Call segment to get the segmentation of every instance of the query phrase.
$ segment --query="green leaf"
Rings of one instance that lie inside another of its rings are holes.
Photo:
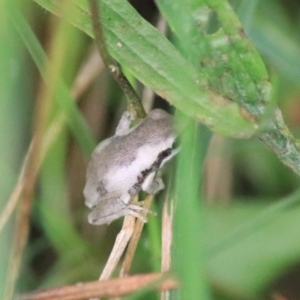
[[[299,146],[285,124],[279,109],[271,110],[273,115],[267,112],[266,104],[270,103],[270,96],[271,88],[266,69],[260,56],[246,36],[237,17],[227,1],[221,0],[192,0],[184,1],[158,0],[158,5],[178,38],[186,54],[195,65],[202,66],[199,71],[209,82],[211,86],[221,94],[237,102],[249,112],[253,118],[263,121],[267,121],[267,125],[263,133],[259,135],[260,140],[279,157],[282,162],[290,167],[299,175],[300,171],[300,163]],[[210,27],[216,29],[212,34]]]
[[[252,115],[258,117],[262,115],[264,111],[264,105],[269,102],[271,89],[266,68],[259,54],[247,38],[241,25],[234,12],[227,1],[203,0],[174,1],[168,0],[158,0],[157,3],[161,11],[179,40],[187,58],[195,65],[198,66],[200,75],[206,78],[210,85],[210,89],[214,90],[245,107]]]
[[[142,18],[138,14],[127,1],[119,0],[102,0],[101,5],[101,15],[104,26],[109,50],[114,57],[142,82],[178,108],[191,116],[196,118],[213,130],[224,135],[242,138],[246,138],[252,135],[258,128],[257,124],[241,114],[239,106],[215,92],[207,89],[205,84],[199,79],[198,72],[194,65],[186,60],[165,37]],[[76,8],[73,14],[69,16],[69,20],[88,34],[93,36],[88,5],[86,1],[75,0]],[[59,15],[56,5],[60,1],[37,0],[43,7]]]
[[[199,185],[203,180],[201,175],[204,167],[204,159],[209,144],[210,136],[205,128],[190,118],[186,120],[184,116],[178,114],[177,121],[183,123],[188,123],[187,129],[183,135],[181,141],[184,146],[179,153],[176,174],[175,191],[174,196],[170,197],[176,199],[175,205],[174,224],[173,233],[174,231],[174,244],[172,247],[172,271],[175,271],[180,280],[182,287],[179,291],[180,296],[175,299],[189,299],[193,300],[202,299],[210,300],[207,279],[204,273],[206,256],[204,252],[204,235],[202,234],[205,230],[204,221],[205,218],[203,206],[204,198],[199,198]]]

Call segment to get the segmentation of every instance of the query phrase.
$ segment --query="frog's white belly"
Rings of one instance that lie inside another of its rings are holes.
[[[116,168],[112,168],[104,177],[105,181],[107,182],[106,187],[108,193],[116,191],[121,191],[127,193],[138,181],[138,177],[142,177],[142,172],[150,168],[155,161],[162,150],[162,148],[160,144],[156,145],[146,145],[140,148],[137,152],[136,158],[127,166],[119,166]],[[165,143],[166,149],[172,146],[173,139],[171,139]]]

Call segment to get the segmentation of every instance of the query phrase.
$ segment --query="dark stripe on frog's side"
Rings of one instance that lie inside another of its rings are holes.
[[[164,159],[171,155],[172,151],[172,148],[169,148],[165,150],[161,152],[160,152],[157,158],[148,169],[143,170],[140,175],[138,175],[137,179],[137,183],[135,183],[133,187],[129,190],[129,193],[132,195],[136,194],[141,188],[141,186],[148,175],[153,172],[158,171],[161,164]]]

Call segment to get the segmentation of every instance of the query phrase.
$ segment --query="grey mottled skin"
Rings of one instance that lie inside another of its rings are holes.
[[[99,225],[110,222],[124,215],[129,214],[142,218],[139,213],[143,208],[137,205],[131,203],[131,196],[137,194],[141,188],[150,193],[155,193],[164,187],[161,178],[155,177],[157,171],[165,162],[175,154],[171,147],[176,137],[172,127],[172,117],[164,111],[159,109],[155,109],[149,113],[150,114],[135,127],[128,129],[129,121],[124,122],[124,128],[120,125],[117,129],[116,135],[101,142],[96,148],[89,163],[87,171],[87,179],[84,191],[87,206],[93,209],[89,216],[90,223]],[[128,113],[123,115],[123,120],[129,117]]]

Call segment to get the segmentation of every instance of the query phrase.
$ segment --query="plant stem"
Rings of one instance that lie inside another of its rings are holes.
[[[103,33],[101,18],[99,13],[100,9],[100,1],[93,0],[89,0],[91,15],[92,22],[95,36],[95,42],[97,46],[104,63],[106,66],[109,72],[114,79],[119,85],[127,97],[129,101],[128,106],[128,110],[135,113],[138,118],[144,118],[146,115],[144,108],[143,108],[141,100],[126,77],[124,75],[117,61],[112,58],[107,49],[105,39]]]

